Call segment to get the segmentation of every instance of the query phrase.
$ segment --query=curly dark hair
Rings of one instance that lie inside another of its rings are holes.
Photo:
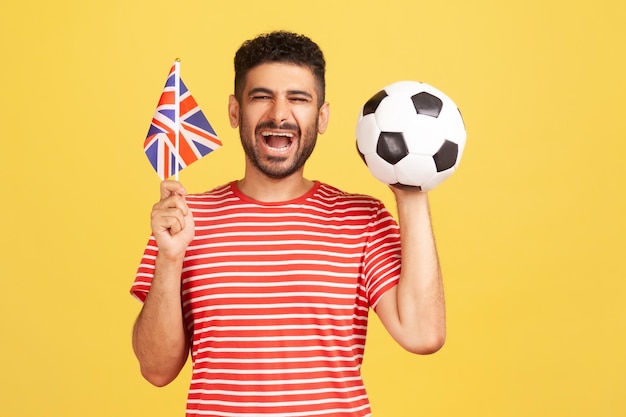
[[[234,62],[235,72],[235,97],[240,101],[248,72],[255,67],[264,63],[273,62],[293,64],[310,69],[317,81],[318,105],[321,106],[325,100],[325,59],[320,47],[307,36],[286,31],[275,31],[259,35],[243,43],[235,54]]]

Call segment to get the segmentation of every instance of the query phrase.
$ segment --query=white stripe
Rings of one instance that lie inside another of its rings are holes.
[[[304,352],[318,351],[337,352],[347,352],[351,353],[356,350],[360,350],[364,348],[365,344],[352,344],[354,345],[344,347],[342,346],[312,346],[290,347],[281,347],[280,352],[276,352],[277,348],[273,347],[261,348],[262,347],[231,348],[219,348],[210,346],[203,348],[198,348],[197,352],[229,353],[237,354],[242,353],[269,353]],[[194,343],[195,345],[199,343]]]
[[[335,321],[354,320],[362,317],[354,315],[316,314],[267,314],[262,316],[264,320],[295,320],[318,319],[324,321],[330,320]],[[199,318],[194,322],[199,324],[202,323],[216,321],[231,321],[235,320],[250,321],[259,320],[259,314],[255,314],[253,315],[234,315],[216,316],[201,318]]]
[[[258,232],[245,231],[239,232],[211,233],[209,237],[214,238],[224,237],[255,236],[263,237],[272,236],[292,236],[295,234],[307,236],[322,237],[328,238],[354,240],[369,236],[369,233],[351,234],[346,234],[328,233],[309,230],[293,230],[295,229],[280,231],[282,230],[273,230],[275,223],[263,223],[264,228]],[[248,227],[252,224],[248,223],[238,223],[229,225],[229,229]],[[200,226],[196,227],[196,231],[209,230],[214,231],[218,228],[211,225],[204,229]],[[313,244],[311,243],[320,244],[325,242],[313,242],[300,239],[295,242]],[[206,235],[200,234],[195,238],[202,238]],[[330,228],[319,228],[322,230],[331,229]]]
[[[302,336],[264,336],[254,337],[250,336],[236,337],[212,337],[210,336],[197,339],[199,340],[193,345],[209,342],[245,342],[250,345],[257,343],[270,342],[279,342],[288,341],[293,342],[312,341],[310,340],[319,341],[332,341],[349,342],[358,339],[365,340],[365,335],[355,335],[341,336],[334,335],[332,336],[320,336],[316,335]],[[277,351],[281,350],[277,347]]]
[[[261,273],[245,272],[240,272],[242,271],[227,273],[207,274],[197,275],[192,278],[185,278],[185,282],[193,282],[198,280],[223,277],[223,278],[230,277],[255,277],[259,278],[264,277],[273,277],[271,278],[290,276],[307,276],[336,277],[349,279],[355,275],[353,274],[349,274],[333,273],[321,271],[307,270],[294,270],[290,271],[270,271]],[[190,266],[189,269],[184,269],[184,271],[192,270]],[[200,268],[196,266],[192,269]]]
[[[283,385],[308,385],[328,383],[344,383],[361,382],[361,378],[357,376],[351,377],[332,378],[328,377],[318,378],[291,379],[285,380],[251,380],[203,378],[198,378],[194,376],[191,385],[197,384],[218,385],[239,385],[248,386],[252,385],[263,386],[269,386],[278,384]],[[213,370],[208,370],[209,374]],[[199,373],[194,371],[194,374]],[[203,372],[207,372],[205,369]]]
[[[342,374],[345,372],[352,372],[356,373],[360,372],[360,368],[358,366],[348,367],[328,367],[302,368],[292,368],[270,369],[254,369],[250,370],[234,369],[207,368],[205,369],[198,367],[195,369],[194,374],[201,372],[207,372],[215,374],[222,374],[237,375],[241,376],[246,375],[278,375],[301,374],[325,373],[330,375],[337,374]],[[252,384],[257,381],[248,380],[248,383]],[[284,381],[291,381],[291,379],[287,379]],[[276,383],[279,381],[275,380],[273,381]]]
[[[299,401],[287,401],[265,402],[243,402],[215,401],[189,400],[189,404],[218,405],[224,406],[241,407],[281,407],[304,405],[311,405],[326,404],[332,402],[336,402],[340,403],[358,401],[366,399],[366,395],[361,395],[348,398],[334,397],[323,399]]]
[[[244,394],[247,396],[261,396],[275,397],[283,395],[317,394],[332,393],[348,393],[362,390],[364,387],[356,385],[344,388],[325,388],[301,390],[294,390],[274,392],[275,391],[236,391],[221,389],[205,389],[199,390],[190,389],[189,393],[193,395],[198,393],[217,394],[221,394],[233,396],[240,396]],[[352,380],[358,380],[356,377]]]
[[[236,248],[251,246],[257,247],[261,244],[268,244],[260,240],[255,241],[242,241],[234,243],[234,241],[222,242],[216,242],[209,244],[193,244],[189,245],[188,250],[208,249],[213,248],[219,248],[232,246]],[[331,249],[339,248],[346,249],[359,249],[364,246],[364,242],[357,242],[352,244],[324,241],[316,241],[314,245],[321,247],[327,247]],[[311,241],[297,240],[285,240],[271,242],[272,246],[280,246],[307,245],[311,245]],[[226,234],[211,235],[212,238],[216,236],[232,238],[239,235],[232,233],[224,233]],[[334,256],[344,256],[341,253],[336,252],[316,251],[322,254],[331,254]],[[206,238],[206,236],[198,235],[199,240]],[[257,236],[263,238],[264,233],[258,233]],[[355,256],[356,254],[352,253],[345,256]],[[277,253],[286,253],[282,249]],[[254,236],[254,234],[247,234],[244,236]],[[211,256],[210,251],[206,256]],[[308,253],[315,253],[315,251],[311,251]],[[262,252],[267,254],[267,251]]]
[[[360,262],[345,263],[339,262],[334,262],[327,260],[302,259],[300,260],[285,260],[281,261],[275,260],[264,261],[258,260],[246,262],[245,261],[227,262],[212,262],[209,268],[217,268],[231,266],[239,266],[243,267],[250,266],[256,266],[260,267],[273,266],[300,265],[304,264],[309,265],[320,265],[337,267],[342,269],[349,268],[352,269],[360,267]],[[283,251],[267,251],[263,252],[232,252],[221,253],[218,258],[242,256],[243,257],[249,257],[256,256],[260,257],[281,256],[287,256]],[[184,268],[183,271],[189,271],[199,269],[207,269],[207,264],[201,265],[194,265]],[[186,260],[204,259],[208,258],[199,254],[198,256],[186,257]],[[296,274],[298,270],[293,270],[292,274]]]
[[[320,361],[323,362],[346,362],[354,359],[353,358],[339,357],[326,357],[322,356],[310,357],[304,357],[276,358],[253,358],[249,359],[219,358],[207,358],[199,359],[194,362],[197,364],[216,364],[220,363],[233,364],[254,364],[293,363],[303,363]],[[215,367],[209,367],[211,372],[215,371]],[[304,368],[308,373],[310,369],[317,369],[315,368]]]
[[[283,287],[287,288],[300,287],[333,288],[354,289],[355,285],[351,283],[344,284],[336,282],[312,281],[289,281],[273,282],[263,281],[254,283],[246,282],[217,282],[195,287],[193,288],[193,292],[201,292],[207,290],[212,290],[224,288],[238,288],[271,289],[279,289]],[[206,274],[207,278],[212,276],[210,274]],[[184,295],[190,291],[188,290],[183,293]],[[239,272],[236,276],[242,276]],[[214,275],[225,276],[221,274],[216,274]],[[320,317],[317,314],[316,317]]]
[[[310,309],[314,308],[333,309],[339,313],[341,311],[350,312],[350,313],[354,311],[354,306],[335,305],[318,303],[287,303],[277,304],[264,304],[263,309],[274,309],[278,308],[282,309],[293,308]],[[223,304],[221,305],[213,305],[195,308],[193,311],[189,311],[185,316],[186,319],[191,314],[198,314],[210,311],[215,311],[235,309],[242,310],[252,310],[258,313],[261,306],[258,304]],[[256,317],[262,318],[263,314]],[[188,303],[184,303],[185,307]],[[362,309],[365,313],[365,308]]]
[[[296,307],[314,307],[328,309],[346,310],[346,313],[351,311],[355,307],[351,305],[324,303],[306,303],[302,302],[296,303],[282,303],[277,300],[293,297],[301,297],[312,298],[319,297],[320,300],[354,300],[354,294],[338,295],[325,292],[315,292],[311,291],[303,292],[292,292],[254,293],[228,293],[212,294],[194,297],[183,303],[184,307],[190,303],[214,300],[224,301],[227,300],[240,300],[240,303],[233,303],[229,305],[216,305],[216,310],[222,310],[230,308],[242,308],[247,304],[245,300],[257,300],[257,302],[251,304],[252,308],[261,309]],[[272,303],[265,303],[266,299],[277,299]],[[197,309],[196,312],[203,311],[213,311],[209,310]],[[263,306],[259,306],[259,302],[263,302]],[[254,284],[250,284],[252,289]]]
[[[289,413],[284,412],[276,413],[264,413],[263,417],[312,417],[320,415],[333,415],[333,413],[339,413],[344,414],[347,412],[358,412],[368,408],[370,404],[366,404],[362,406],[345,409],[346,408],[338,409],[326,409],[318,411],[291,412]],[[188,409],[187,412],[191,414],[200,415],[207,415],[215,417],[259,417],[258,413],[245,413],[241,412],[229,413],[215,411],[193,410]],[[371,417],[370,412],[363,417]]]
[[[204,327],[205,331],[212,331],[216,333],[232,331],[253,331],[268,330],[278,332],[281,330],[309,330],[313,329],[326,330],[333,329],[342,332],[354,329],[364,330],[367,326],[358,326],[348,325],[344,326],[324,325],[282,325],[260,326],[214,326]]]

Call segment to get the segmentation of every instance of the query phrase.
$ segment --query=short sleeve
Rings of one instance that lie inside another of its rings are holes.
[[[381,202],[379,202],[379,208],[370,226],[364,262],[364,267],[366,291],[370,306],[375,310],[377,303],[384,294],[398,284],[401,267],[401,251],[400,232],[398,224]]]
[[[136,273],[135,279],[130,289],[130,293],[141,302],[144,302],[150,289],[155,269],[155,261],[158,250],[157,244],[153,236],[151,236],[146,246]]]

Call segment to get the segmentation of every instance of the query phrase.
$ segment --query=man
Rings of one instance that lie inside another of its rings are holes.
[[[373,308],[392,337],[407,350],[420,354],[436,352],[445,340],[445,315],[443,289],[426,193],[395,188],[399,226],[379,200],[367,196],[350,194],[303,176],[304,163],[313,151],[318,134],[324,134],[329,120],[329,104],[325,101],[324,56],[316,44],[304,36],[282,31],[265,34],[244,43],[235,55],[235,92],[229,99],[229,117],[232,128],[238,128],[246,157],[244,178],[202,194],[188,195],[180,182],[166,181],[161,184],[161,199],[153,206],[151,222],[152,233],[131,292],[144,302],[133,331],[133,346],[145,379],[160,387],[176,378],[191,352],[193,366],[186,416],[368,416],[371,412],[360,373],[369,308]]]

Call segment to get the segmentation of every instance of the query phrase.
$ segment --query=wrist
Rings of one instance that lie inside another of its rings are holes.
[[[395,199],[398,206],[406,206],[411,207],[424,206],[428,207],[428,193],[416,190],[403,190],[394,190]]]
[[[168,293],[179,294],[180,290],[182,269],[184,255],[175,257],[167,256],[162,253],[158,253],[155,262],[155,267],[153,283],[151,291],[152,293],[158,287],[160,294]]]
[[[172,253],[163,250],[159,250],[155,259],[155,267],[162,269],[182,270],[182,266],[185,256],[185,252],[180,252]]]

